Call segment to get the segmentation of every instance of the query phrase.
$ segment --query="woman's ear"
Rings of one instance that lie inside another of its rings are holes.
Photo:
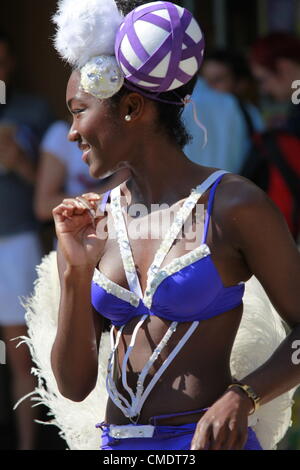
[[[138,93],[130,93],[124,96],[121,102],[120,110],[124,120],[126,116],[130,116],[130,121],[133,122],[141,119],[144,115],[146,109],[144,97]]]

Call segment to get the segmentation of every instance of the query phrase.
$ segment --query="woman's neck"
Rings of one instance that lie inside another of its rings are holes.
[[[146,146],[132,159],[129,166],[131,178],[127,180],[126,185],[131,195],[130,204],[143,204],[148,208],[153,204],[160,204],[165,203],[170,205],[188,196],[192,188],[199,183],[199,178],[207,174],[207,169],[190,161],[179,147],[172,145],[167,142],[158,141]]]

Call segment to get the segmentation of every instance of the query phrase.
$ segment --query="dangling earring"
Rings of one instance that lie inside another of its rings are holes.
[[[125,118],[126,121],[129,122],[131,121],[132,117],[130,115],[126,115]]]

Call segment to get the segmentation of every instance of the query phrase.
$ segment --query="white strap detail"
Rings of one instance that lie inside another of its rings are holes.
[[[131,388],[129,387],[127,383],[126,372],[127,363],[130,355],[134,346],[136,337],[138,330],[142,324],[148,316],[149,315],[144,315],[140,321],[137,324],[134,329],[131,340],[123,360],[122,369],[122,382],[124,387],[129,393],[131,397],[132,401],[133,401],[135,397],[133,392]]]
[[[140,398],[137,397],[136,402],[133,404],[135,409],[136,413],[139,413],[147,397],[160,377],[169,365],[171,362],[181,349],[197,327],[200,321],[194,321],[187,331],[162,365],[159,369],[155,374]]]
[[[178,322],[172,322],[164,336],[157,347],[156,347],[151,356],[142,370],[140,374],[137,382],[136,395],[132,402],[132,411],[135,415],[139,415],[139,413],[143,403],[139,406],[140,401],[145,394],[146,393],[145,397],[142,401],[144,402],[147,396],[150,392],[150,390],[142,395],[144,387],[144,382],[145,378],[153,364],[156,360],[161,351],[166,345],[168,341],[175,331],[177,327]],[[158,370],[154,377],[158,374]]]
[[[145,295],[145,299],[150,295],[147,293],[151,291],[150,286],[158,271],[162,263],[179,233],[198,200],[202,195],[218,178],[221,175],[229,172],[225,170],[218,170],[212,174],[203,182],[194,189],[192,191],[191,195],[188,197],[180,208],[173,222],[155,256],[153,261],[148,270],[147,277],[147,285]]]
[[[122,326],[118,332],[115,343],[114,345],[113,332],[115,328],[113,324],[110,333],[110,335],[112,350],[108,360],[108,367],[106,381],[106,388],[111,398],[116,405],[121,408],[124,413],[127,414],[127,409],[122,406],[120,399],[123,399],[128,407],[130,407],[130,405],[126,398],[121,395],[117,390],[115,385],[113,381],[112,372],[114,365],[114,358],[115,352],[119,343],[122,331],[125,325]]]
[[[218,178],[218,177],[224,174],[230,173],[229,171],[225,170],[217,170],[217,171],[211,174],[206,180],[196,187],[196,191],[201,193],[202,195]]]
[[[133,256],[131,248],[129,241],[128,233],[120,200],[121,194],[120,185],[112,190],[111,195],[111,211],[114,219],[117,235],[119,245],[125,273],[127,279],[128,285],[130,290],[135,293],[138,297],[142,299],[143,297],[142,291],[135,267]]]
[[[118,392],[111,376],[111,372],[113,364],[112,352],[108,362],[108,375],[109,379],[106,381],[108,393],[113,401],[131,421],[136,423],[139,419],[140,411],[146,399],[157,382],[163,373],[181,349],[198,326],[199,322],[195,320],[155,374],[142,394],[144,381],[153,363],[154,363],[161,351],[166,345],[168,341],[176,329],[178,322],[172,322],[166,333],[161,341],[154,351],[141,372],[138,377],[136,394],[135,396],[132,390],[128,385],[126,378],[126,368],[129,356],[135,343],[136,335],[139,328],[147,316],[145,314],[140,322],[136,326],[129,347],[123,360],[122,369],[122,383],[131,396],[131,404]],[[121,329],[120,329],[117,336],[115,345],[113,345],[113,354],[119,343]],[[121,403],[120,398],[126,403],[127,407],[124,407]],[[136,421],[131,419],[136,416],[137,417]],[[113,328],[112,326],[111,333],[111,338],[113,338],[112,334]]]
[[[129,356],[134,345],[137,332],[139,328],[148,316],[146,313],[135,327],[130,344],[130,349],[128,349],[124,357],[122,367],[122,381],[123,385],[129,393],[133,403],[130,405],[126,398],[119,393],[113,381],[112,374],[114,363],[114,355],[120,340],[121,333],[125,325],[122,326],[117,335],[115,345],[114,343],[113,334],[114,326],[112,326],[110,335],[112,351],[108,360],[108,371],[106,383],[107,390],[112,400],[123,412],[127,416],[131,419],[132,416],[136,416],[134,409],[136,401],[136,398],[128,384],[126,378],[126,368]],[[161,342],[157,349],[162,349],[171,335],[176,329],[177,322],[173,322]],[[139,375],[138,382],[138,389],[139,391],[140,378],[147,365],[146,365],[143,370]],[[153,361],[153,354],[149,360],[152,361],[150,367],[158,355],[158,353]],[[127,407],[125,408],[121,402],[121,398],[126,403]],[[144,377],[142,382],[144,382]]]

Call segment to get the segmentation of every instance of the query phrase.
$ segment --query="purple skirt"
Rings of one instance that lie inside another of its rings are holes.
[[[135,437],[117,438],[109,435],[109,425],[103,421],[95,426],[102,429],[101,442],[100,450],[190,450],[192,440],[198,422],[189,423],[181,425],[154,425],[154,432],[152,437]],[[263,450],[253,429],[248,425],[248,438],[242,450]],[[192,413],[199,411],[207,410],[209,408],[204,408],[189,412],[155,416],[151,417],[149,421],[154,420],[154,424],[156,419]],[[129,426],[135,427],[144,426],[140,424],[130,424]]]

